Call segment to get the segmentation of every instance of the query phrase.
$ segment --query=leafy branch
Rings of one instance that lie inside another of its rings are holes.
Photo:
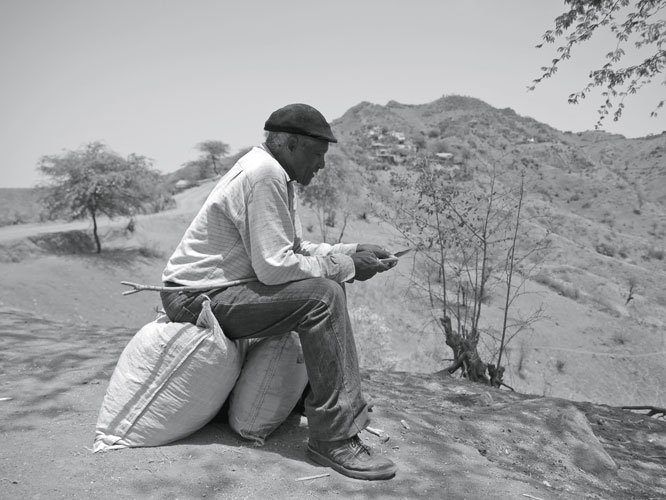
[[[594,127],[598,129],[610,114],[615,122],[620,119],[624,110],[626,97],[637,93],[663,73],[666,63],[666,22],[662,12],[666,5],[666,0],[640,0],[633,2],[629,0],[565,0],[570,9],[556,18],[554,29],[547,30],[542,37],[544,41],[535,47],[541,48],[546,44],[560,43],[556,56],[549,65],[541,67],[541,76],[533,80],[528,89],[533,90],[545,79],[553,77],[564,60],[569,60],[575,47],[590,40],[594,33],[607,28],[617,40],[616,47],[605,55],[606,62],[600,67],[590,71],[588,84],[579,91],[571,93],[568,98],[569,104],[577,104],[597,89],[602,90],[603,101],[598,110],[598,119]],[[627,52],[644,54],[641,62],[634,64],[627,63]],[[650,115],[657,116],[665,101],[659,100]],[[666,79],[662,79],[661,84],[666,84]]]

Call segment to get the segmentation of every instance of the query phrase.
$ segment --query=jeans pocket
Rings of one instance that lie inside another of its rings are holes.
[[[165,311],[172,322],[196,324],[197,320],[202,308],[202,304],[204,300],[204,294],[192,294],[176,292],[161,292],[162,303]]]

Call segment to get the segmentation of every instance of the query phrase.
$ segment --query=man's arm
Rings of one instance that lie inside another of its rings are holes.
[[[327,243],[314,243],[306,240],[298,241],[295,251],[304,255],[317,256],[323,256],[335,254],[351,255],[357,252],[357,243],[350,244],[340,243],[331,245]]]
[[[253,268],[259,280],[266,284],[279,284],[314,277],[322,277],[341,282],[351,279],[355,272],[354,263],[350,256],[341,254],[323,255],[305,255],[294,252],[294,244],[296,233],[289,210],[287,190],[283,180],[276,177],[269,176],[255,183],[246,205],[246,213],[239,228],[247,251],[251,258]]]

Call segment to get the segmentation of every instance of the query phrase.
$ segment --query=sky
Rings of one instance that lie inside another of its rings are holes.
[[[590,68],[596,67],[613,45],[612,38],[597,37],[577,52],[556,74],[529,93],[527,88],[553,56],[555,46],[535,47],[565,7],[563,0],[403,0],[269,1],[179,0],[1,0],[0,5],[0,187],[30,187],[43,180],[36,169],[40,157],[80,148],[91,141],[100,141],[123,156],[135,153],[152,159],[157,170],[167,173],[198,157],[196,145],[204,140],[220,140],[230,145],[231,153],[263,141],[263,124],[272,111],[289,103],[304,102],[317,107],[331,122],[362,101],[385,105],[390,99],[406,104],[424,104],[450,94],[476,97],[499,109],[507,107],[564,131],[593,130],[601,97],[589,98],[578,105],[567,104],[567,95],[584,88]],[[666,130],[666,110],[654,119],[649,114],[666,93],[663,85],[656,84],[627,100],[623,118],[615,123],[609,120],[603,130],[636,138]]]

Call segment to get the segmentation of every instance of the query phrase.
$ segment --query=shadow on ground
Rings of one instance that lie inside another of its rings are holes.
[[[221,415],[197,433],[168,446],[91,454],[97,412],[118,356],[134,332],[123,328],[102,328],[59,323],[5,308],[0,313],[0,398],[9,398],[0,401],[0,434],[3,438],[0,472],[2,498],[130,499],[251,498],[334,498],[401,499],[405,498],[492,499],[538,498],[543,499],[654,499],[666,496],[666,422],[611,407],[497,391],[449,377],[373,371],[364,372],[364,389],[375,402],[372,426],[389,434],[388,442],[366,432],[363,437],[378,452],[398,462],[399,472],[393,480],[377,482],[352,480],[306,460],[307,422],[295,413],[259,448],[233,434]],[[298,480],[322,474],[330,475],[314,479]]]

